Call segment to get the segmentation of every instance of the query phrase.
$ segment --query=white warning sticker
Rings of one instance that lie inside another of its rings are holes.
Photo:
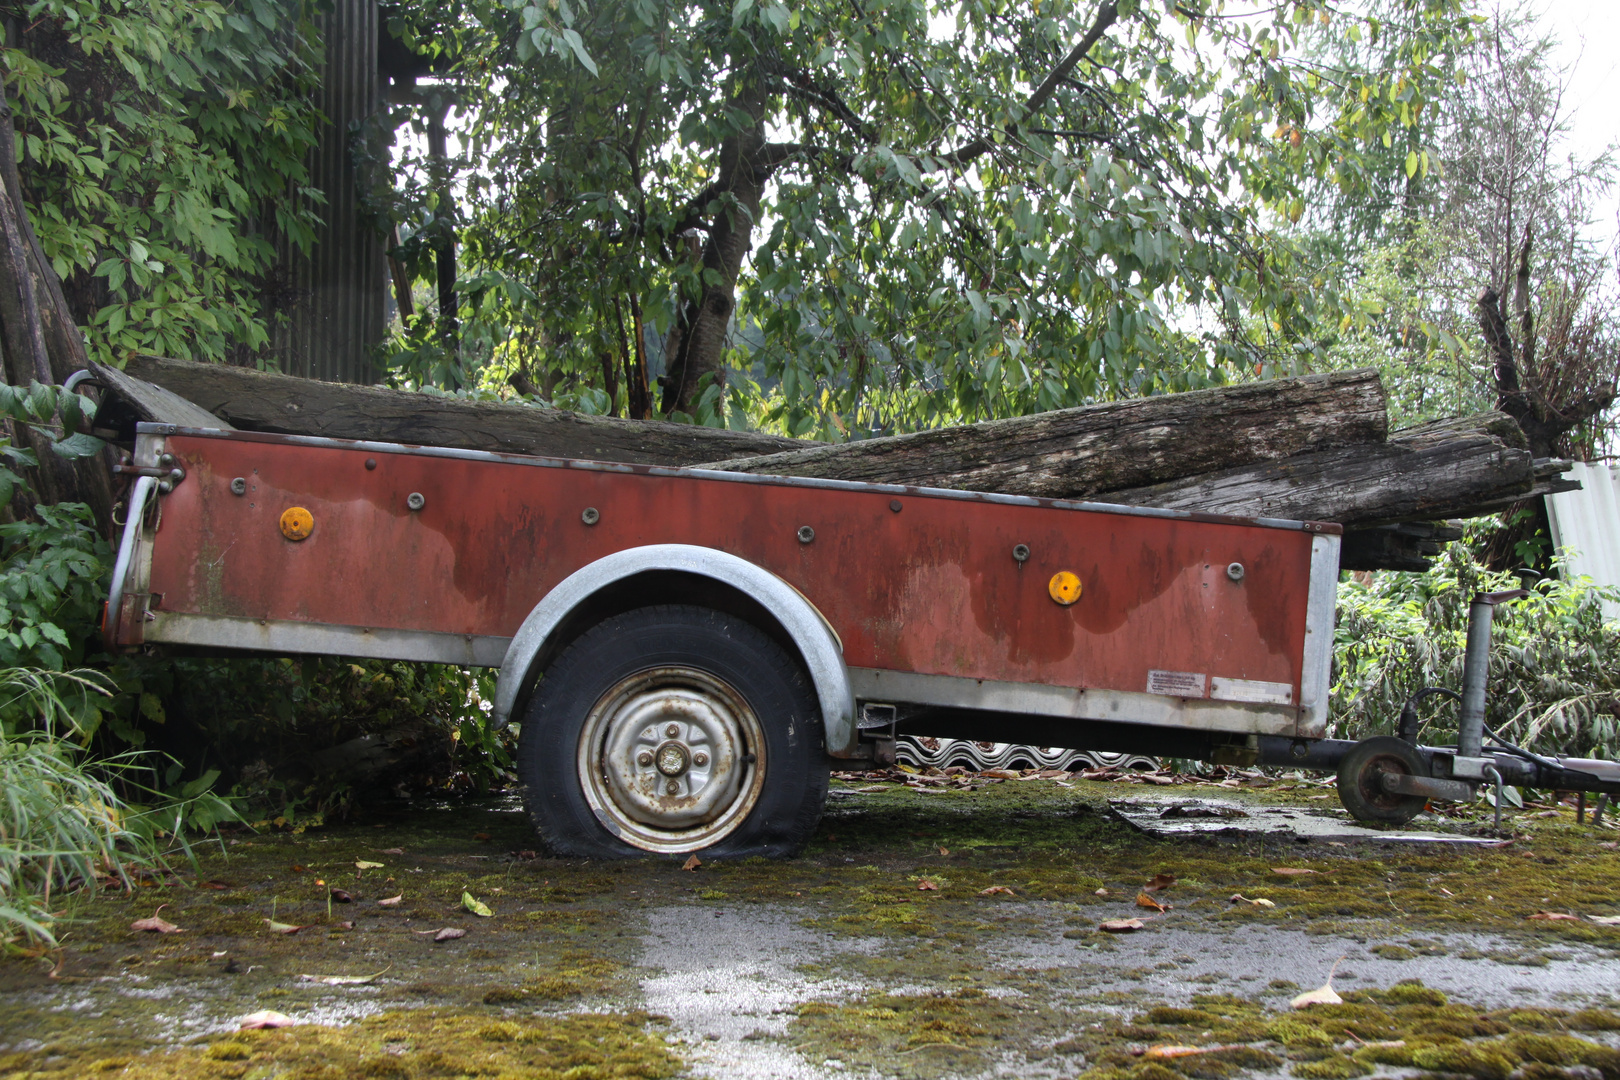
[[[1181,672],[1161,670],[1149,670],[1147,684],[1147,693],[1190,698],[1204,698],[1207,676],[1202,673]]]

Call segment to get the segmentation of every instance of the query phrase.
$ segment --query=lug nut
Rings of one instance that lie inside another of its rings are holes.
[[[708,755],[702,752],[699,752],[693,755],[693,763],[695,766],[702,767],[707,765],[709,760]]]
[[[666,737],[673,739],[679,735],[680,729],[677,724],[672,723],[666,726],[665,731]]]
[[[667,794],[672,796],[679,794],[680,786],[678,781],[672,779],[667,782],[665,790]]]
[[[648,751],[644,750],[637,755],[637,764],[644,767],[650,766],[653,762],[653,755]]]

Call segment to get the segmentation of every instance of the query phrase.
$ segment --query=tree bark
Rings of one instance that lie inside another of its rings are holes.
[[[665,415],[678,411],[691,415],[702,390],[705,375],[717,380],[724,377],[724,350],[735,305],[735,284],[742,263],[752,248],[752,230],[759,217],[764,189],[774,167],[760,156],[766,145],[763,116],[765,103],[762,91],[750,82],[730,105],[751,118],[752,126],[723,140],[714,200],[730,195],[715,215],[701,254],[702,281],[699,296],[688,300],[666,337],[666,366],[661,407]]]
[[[1055,498],[1080,498],[1332,447],[1365,447],[1382,442],[1387,432],[1386,398],[1376,371],[1363,369],[1152,397],[744,459],[717,460],[704,467],[722,470],[938,487]]]
[[[726,455],[757,454],[804,446],[805,442],[769,435],[660,422],[591,417],[530,405],[469,401],[377,387],[322,382],[228,366],[142,356],[130,359],[124,373],[163,388],[242,429],[337,438],[377,440],[490,451],[680,467]],[[141,413],[138,401],[126,402],[133,415]]]
[[[84,344],[53,267],[47,261],[26,212],[16,160],[14,125],[9,103],[0,98],[0,239],[5,246],[0,255],[0,339],[4,343],[6,380],[16,386],[60,383],[88,365]],[[48,438],[23,428],[17,432],[20,441],[34,451],[40,465],[33,478],[41,502],[80,501],[87,503],[104,533],[111,529],[114,494],[108,453],[68,462],[53,451]]]
[[[1387,523],[1477,516],[1495,511],[1533,492],[1537,482],[1535,460],[1518,425],[1502,412],[1492,412],[1426,424],[1396,432],[1384,444],[1337,447],[1144,487],[1107,492],[1102,498],[1108,502],[1242,516],[1334,521],[1349,527],[1369,527]]]

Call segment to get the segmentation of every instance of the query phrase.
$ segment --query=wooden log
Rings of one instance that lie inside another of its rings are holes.
[[[1387,434],[1386,399],[1376,370],[1362,369],[1151,397],[742,459],[716,460],[703,467],[721,470],[947,488],[1055,498],[1079,498],[1328,448],[1379,445]]]
[[[322,382],[234,367],[137,355],[126,364],[125,373],[168,390],[243,430],[378,441],[666,466],[684,466],[725,456],[763,454],[806,445],[802,440],[689,425],[586,416],[555,409],[515,403],[483,402],[370,386]]]
[[[1476,516],[1531,492],[1536,483],[1535,465],[1522,432],[1510,417],[1494,411],[1468,417],[1439,421],[1395,432],[1382,445],[1362,445],[1314,452],[1133,489],[1112,491],[1100,497],[1110,502],[1244,516],[1333,521],[1355,528],[1396,522]]]

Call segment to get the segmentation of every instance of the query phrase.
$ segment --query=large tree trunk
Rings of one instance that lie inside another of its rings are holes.
[[[680,467],[727,455],[769,453],[806,444],[777,436],[700,427],[692,425],[592,417],[536,406],[462,400],[372,386],[322,382],[229,366],[138,356],[127,362],[125,373],[163,388],[244,430],[396,442],[490,451]],[[170,419],[153,403],[143,404],[127,391],[124,423],[136,419],[195,424],[197,419]]]
[[[14,386],[59,383],[88,365],[83,341],[64,296],[59,278],[45,257],[26,213],[16,161],[14,127],[9,103],[0,98],[0,342],[3,346],[5,377]],[[89,505],[103,531],[110,529],[113,500],[112,474],[107,454],[69,461],[51,451],[51,436],[14,424],[17,442],[33,450],[40,465],[30,476],[41,502],[82,501]],[[57,423],[55,434],[64,434]]]
[[[720,151],[719,178],[711,190],[714,202],[728,195],[735,201],[716,212],[701,254],[702,281],[699,296],[688,300],[666,336],[666,366],[661,407],[666,415],[677,410],[692,415],[707,375],[712,381],[724,378],[724,351],[735,306],[735,285],[742,263],[752,248],[752,229],[758,220],[764,188],[773,167],[761,157],[766,146],[762,92],[752,83],[728,106],[751,117],[753,126],[724,140]]]
[[[1382,443],[1387,431],[1386,398],[1376,371],[1363,369],[1137,399],[745,459],[717,460],[704,467],[732,471],[938,487],[1056,498],[1081,498],[1326,448]]]

